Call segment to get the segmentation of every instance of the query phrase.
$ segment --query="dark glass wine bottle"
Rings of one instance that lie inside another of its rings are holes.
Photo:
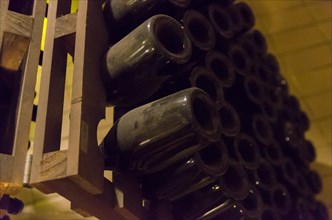
[[[176,74],[171,68],[188,61],[191,55],[191,43],[184,31],[182,25],[174,19],[165,15],[156,15],[147,20],[120,41],[111,47],[106,54],[102,62],[102,78],[105,85],[107,100],[108,104],[120,106],[132,106],[141,102],[153,94],[170,76]]]
[[[157,0],[159,1],[151,0],[108,0],[103,9],[104,13],[105,20],[110,30],[111,34],[111,41],[115,42],[119,40],[131,31],[137,26],[145,20],[154,15],[162,13],[171,15],[179,13],[179,11],[183,11],[190,3],[190,0]]]
[[[212,50],[206,55],[205,59],[205,63],[208,68],[217,76],[221,83],[223,87],[228,88],[232,86],[236,78],[234,68],[231,64],[229,60],[224,54],[219,51],[215,50]]]
[[[186,32],[194,47],[193,48],[193,57],[199,58],[199,55],[202,54],[202,51],[209,51],[215,46],[216,38],[215,32],[210,22],[204,15],[197,11],[193,10],[187,10],[184,14],[182,20],[184,28]],[[198,48],[198,51],[194,51],[197,50]]]
[[[221,122],[221,127],[222,125],[221,132],[222,134],[228,137],[235,137],[239,134],[241,126],[240,121],[240,119],[236,111],[233,107],[232,105],[227,102],[224,101],[224,102],[219,109],[219,113]]]
[[[212,141],[217,141],[220,136],[220,120],[217,109],[209,96],[203,91],[197,88],[190,88],[179,92],[131,110],[121,117],[114,125],[105,138],[100,146],[105,158],[105,169],[126,170],[141,173],[151,173],[159,171],[195,152],[205,146]]]
[[[229,151],[233,153],[235,158],[237,159],[242,166],[249,170],[253,170],[257,169],[260,164],[261,157],[260,153],[260,149],[258,145],[254,139],[248,135],[244,133],[240,133],[235,139],[233,145]]]
[[[220,82],[214,74],[210,70],[203,66],[196,66],[190,73],[180,74],[179,76],[175,77],[168,82],[163,85],[151,98],[153,100],[166,96],[179,91],[185,89],[192,87],[196,87],[201,89],[207,93],[215,103],[218,108],[224,103],[224,92]]]
[[[171,201],[177,200],[216,181],[216,179],[224,174],[228,170],[229,157],[227,149],[223,141],[220,140],[216,142],[212,142],[192,156],[176,164],[157,174],[150,177],[151,180],[149,184],[145,184],[146,191],[149,193],[156,187],[155,196],[159,199]]]

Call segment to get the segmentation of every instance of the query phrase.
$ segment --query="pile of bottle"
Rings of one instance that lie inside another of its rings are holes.
[[[326,207],[314,197],[323,187],[318,173],[310,169],[310,165],[315,159],[315,151],[311,142],[305,139],[304,133],[309,129],[309,121],[295,97],[289,94],[287,82],[281,73],[276,57],[269,52],[264,36],[259,30],[254,29],[255,16],[247,3],[228,0],[148,0],[144,1],[110,0],[104,6],[105,19],[110,31],[110,48],[102,59],[102,76],[109,105],[114,105],[116,122],[99,147],[105,157],[105,169],[138,174],[145,198],[151,201],[149,219],[261,219],[265,220],[284,219],[328,219]]]

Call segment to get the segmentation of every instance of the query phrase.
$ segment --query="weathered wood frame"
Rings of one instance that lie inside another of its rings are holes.
[[[22,186],[23,182],[25,163],[28,145],[34,96],[36,79],[42,34],[46,5],[46,1],[35,1],[34,4],[32,16],[25,15],[8,10],[9,0],[0,0],[0,46],[1,56],[5,56],[3,46],[7,46],[2,43],[6,41],[5,34],[8,33],[28,38],[29,40],[29,44],[22,69],[23,73],[22,78],[21,87],[16,114],[16,124],[14,141],[12,146],[13,152],[11,155],[5,154],[0,154],[0,197],[4,194],[14,194],[18,193]]]
[[[143,219],[142,198],[140,194],[139,184],[135,183],[135,178],[120,175],[115,178],[115,182],[110,181],[104,177],[104,165],[102,157],[97,148],[97,128],[99,123],[105,116],[105,92],[100,76],[100,62],[108,47],[108,34],[102,12],[102,0],[92,0],[78,1],[78,12],[70,14],[71,0],[54,0],[49,2],[48,13],[48,20],[43,61],[38,113],[37,115],[32,165],[31,170],[31,185],[45,193],[51,193],[56,192],[71,201],[71,208],[84,216],[94,216],[100,219]],[[69,141],[68,150],[60,150],[61,140],[61,123],[63,115],[64,92],[66,75],[67,53],[74,52],[74,67],[70,116]],[[118,187],[122,193],[124,202],[119,202],[119,197],[115,195]]]

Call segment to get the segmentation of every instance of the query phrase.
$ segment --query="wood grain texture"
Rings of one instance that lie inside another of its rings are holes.
[[[31,119],[38,62],[43,24],[46,7],[45,1],[35,1],[33,15],[29,16],[21,15],[14,12],[8,12],[8,1],[4,0],[0,1],[1,20],[6,14],[5,25],[1,23],[1,30],[6,32],[4,41],[5,48],[2,48],[3,55],[7,56],[9,60],[14,59],[15,69],[21,64],[23,55],[26,58],[22,70],[21,87],[19,93],[18,104],[16,110],[15,109],[16,115],[15,135],[13,145],[13,151],[12,155],[0,155],[0,185],[7,186],[6,193],[14,195],[18,193],[23,183],[24,170],[27,151]],[[5,53],[5,51],[9,51],[10,53]],[[0,193],[2,193],[2,189],[0,189]]]
[[[67,151],[58,151],[56,152],[51,152],[43,154],[43,158],[40,164],[41,168],[40,177],[40,181],[46,181],[52,179],[58,179],[62,178],[66,176],[67,156]]]
[[[5,23],[6,25],[5,21],[6,17],[9,4],[9,0],[1,0],[0,3],[0,53],[1,51],[1,50],[3,34],[5,27]]]
[[[44,17],[46,9],[46,1],[35,1],[33,8],[33,13],[34,23],[31,34],[30,40],[30,45],[27,52],[25,63],[23,67],[23,75],[21,87],[21,91],[17,111],[17,124],[15,133],[14,144],[14,155],[15,155],[13,167],[14,172],[13,175],[13,179],[15,182],[22,183],[25,164],[25,160],[27,152],[27,148],[29,143],[29,137],[33,104],[37,74],[38,64],[43,27],[44,21]]]
[[[7,11],[7,14],[5,22],[5,26],[4,31],[12,33],[26,37],[30,38],[31,36],[34,22],[34,18],[31,16],[29,16],[10,11]]]
[[[39,107],[36,120],[36,131],[37,136],[35,136],[31,178],[31,183],[36,183],[40,182],[42,169],[40,165],[42,163],[44,153],[60,151],[62,118],[64,97],[65,77],[66,73],[67,55],[60,40],[54,38],[56,23],[56,19],[59,14],[67,14],[70,8],[70,0],[61,5],[65,1],[50,1],[48,11],[48,23],[46,31],[46,36],[44,50],[44,55],[41,82],[39,94]],[[46,177],[42,178],[45,182]]]
[[[72,14],[68,14],[60,17],[56,19],[56,25],[54,38],[58,38],[75,33],[76,32],[77,14],[78,13],[74,13]]]
[[[92,194],[97,194],[102,192],[103,184],[103,160],[97,149],[97,129],[99,121],[105,117],[105,96],[99,72],[100,61],[108,42],[108,32],[102,16],[102,1],[80,1],[77,17],[77,26],[75,50],[75,57],[73,81],[72,92],[71,119],[69,141],[69,157],[71,158],[68,162],[68,175],[78,174],[74,180]]]
[[[3,37],[3,42],[1,50],[0,59],[0,67],[1,67],[7,70],[15,72],[18,71],[24,57],[25,56],[29,46],[30,40],[28,37],[23,36],[15,34],[8,32],[4,32]]]

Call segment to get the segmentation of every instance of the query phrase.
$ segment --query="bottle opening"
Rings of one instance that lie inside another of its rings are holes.
[[[254,57],[256,52],[256,49],[252,42],[248,40],[245,40],[245,41],[241,43],[241,46],[244,48],[248,55],[251,55],[249,56]]]
[[[204,91],[216,102],[220,99],[218,92],[218,88],[217,88],[214,80],[210,77],[208,75],[200,74],[196,79],[195,86],[203,90]]]
[[[296,171],[294,166],[293,163],[292,165],[290,161],[286,161],[284,165],[284,171],[287,176],[287,178],[291,180],[295,179],[295,177]]]
[[[242,202],[242,206],[247,210],[253,212],[251,211],[256,211],[258,208],[258,199],[256,194],[254,193],[250,193]]]
[[[228,105],[224,105],[219,111],[220,118],[221,120],[222,128],[224,129],[231,130],[238,126],[236,123],[239,120],[236,120],[237,116],[235,110],[230,108]]]
[[[271,128],[269,123],[264,119],[260,117],[255,117],[253,121],[254,125],[254,130],[257,137],[260,140],[264,142],[265,141],[269,141],[271,138]]]
[[[230,67],[226,60],[220,59],[217,58],[219,57],[215,57],[210,63],[209,67],[216,75],[221,81],[224,81],[229,80],[230,76],[231,78]]]
[[[233,25],[239,27],[241,26],[242,19],[241,19],[240,15],[237,10],[236,10],[231,6],[233,8],[229,8],[228,13],[231,19]]]
[[[240,139],[238,146],[238,148],[241,158],[247,163],[252,163],[256,161],[257,159],[257,146],[256,146],[252,143],[244,139]]]
[[[213,123],[212,114],[210,109],[211,107],[207,102],[202,99],[198,97],[193,100],[193,113],[196,120],[202,129],[210,131],[214,129]]]
[[[272,73],[277,74],[279,74],[279,65],[277,60],[275,56],[271,54],[267,54],[269,55],[266,55],[265,60],[265,62],[268,66],[272,72]]]
[[[235,192],[241,191],[243,187],[243,178],[241,174],[241,170],[236,166],[232,165],[231,164],[228,168],[227,172],[222,176],[222,178],[224,181],[225,185],[230,191]]]
[[[239,4],[239,11],[242,17],[243,22],[247,24],[247,26],[252,26],[254,23],[254,15],[251,9],[247,4],[243,3],[239,3],[238,6]]]
[[[222,163],[223,159],[222,160],[224,153],[219,146],[220,143],[215,143],[211,144],[199,152],[199,154],[202,160],[205,165],[213,167],[217,167]]]
[[[266,147],[265,150],[266,153],[268,158],[272,161],[274,162],[278,161],[281,157],[281,153],[279,149],[279,146],[275,144],[273,144],[271,145]]]
[[[260,84],[259,84],[257,80],[249,79],[251,80],[246,80],[246,90],[249,94],[249,97],[251,97],[255,100],[257,100],[257,101],[261,99],[262,93],[262,88]]]
[[[306,159],[310,162],[313,162],[314,161],[316,157],[316,153],[313,145],[310,141],[306,141],[308,142],[305,142],[304,147],[304,151]]]
[[[281,210],[288,209],[289,205],[289,201],[288,193],[282,189],[280,188],[281,189],[276,189],[273,193],[273,199],[276,206]]]
[[[257,48],[259,48],[261,51],[265,51],[267,46],[266,41],[263,35],[260,31],[256,30],[252,32],[252,34],[253,40]]]
[[[274,170],[273,169],[271,166],[267,165],[267,163],[261,163],[259,167],[258,167],[256,172],[259,179],[264,185],[268,186],[272,186],[275,182]]]
[[[174,26],[170,24],[165,24],[160,27],[159,27],[157,32],[156,33],[158,39],[164,48],[170,52],[175,54],[182,53],[184,49],[183,42],[183,37],[178,33],[178,29],[176,28],[174,28]]]
[[[247,68],[248,62],[248,58],[244,51],[242,49],[236,48],[238,49],[233,50],[230,57],[231,57],[231,59],[234,64],[238,69],[243,70]]]
[[[215,4],[211,4],[209,8],[209,17],[216,31],[227,38],[233,37],[231,35],[232,29],[232,25],[230,16],[219,6]]]
[[[205,23],[204,23],[198,18],[192,18],[188,23],[188,29],[190,32],[192,37],[197,41],[204,44],[209,43],[211,39],[210,40],[210,35],[209,37],[210,30]]]

